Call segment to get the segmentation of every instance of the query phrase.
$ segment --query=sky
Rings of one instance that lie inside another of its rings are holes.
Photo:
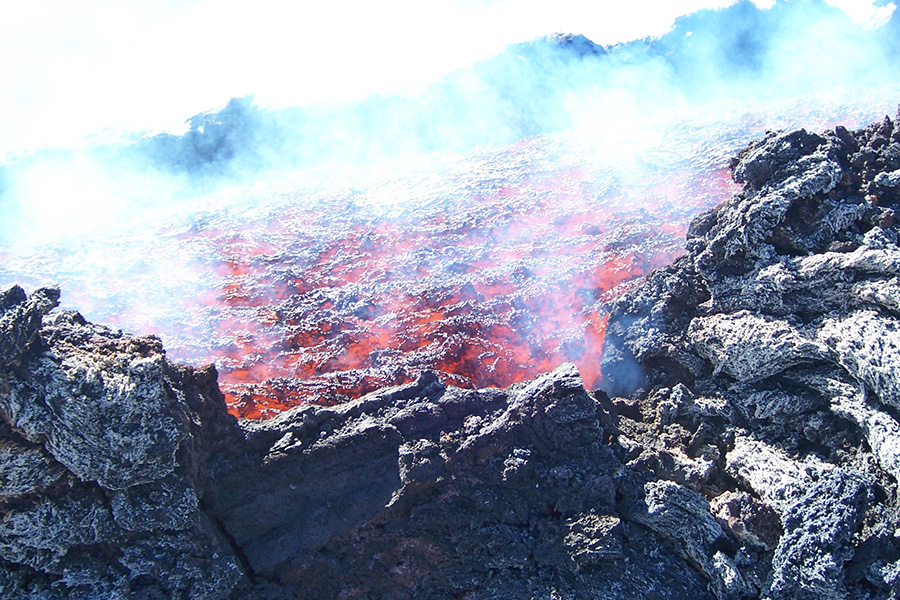
[[[639,0],[611,2],[604,0],[393,0],[339,0],[328,2],[269,0],[31,0],[27,2],[0,1],[0,159],[22,151],[47,147],[76,145],[89,136],[107,136],[122,130],[182,130],[186,119],[199,112],[222,107],[229,98],[251,94],[261,106],[291,106],[353,98],[372,93],[394,92],[422,85],[446,73],[499,52],[506,45],[554,32],[582,33],[597,43],[608,44],[664,33],[681,14],[731,4],[730,0]],[[875,24],[893,11],[894,4],[876,9],[871,0],[827,0],[861,23]],[[756,0],[763,7],[773,0]]]

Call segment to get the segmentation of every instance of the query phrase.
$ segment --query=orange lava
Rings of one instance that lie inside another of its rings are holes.
[[[609,303],[651,271],[681,254],[689,216],[718,203],[737,189],[725,170],[704,173],[687,171],[640,172],[639,184],[610,186],[588,165],[563,166],[557,169],[534,169],[517,178],[471,176],[469,181],[449,178],[445,197],[437,193],[420,205],[404,203],[386,213],[351,198],[333,198],[319,206],[305,202],[283,205],[263,218],[222,229],[211,226],[193,232],[194,237],[205,238],[220,260],[211,266],[221,277],[217,318],[209,320],[211,338],[218,341],[202,359],[216,360],[230,412],[245,419],[266,417],[302,403],[338,404],[384,386],[409,382],[425,369],[436,369],[446,382],[465,387],[508,386],[572,361],[579,367],[588,389],[601,386],[600,359]]]
[[[82,310],[88,319],[138,333],[158,333],[172,359],[199,364],[215,362],[231,413],[258,419],[306,402],[335,405],[387,385],[409,382],[425,369],[434,369],[449,383],[466,387],[510,385],[570,361],[578,365],[587,387],[602,386],[599,365],[609,305],[648,273],[682,254],[687,226],[693,216],[726,200],[738,189],[724,167],[739,150],[766,131],[801,126],[813,131],[840,122],[853,129],[895,109],[877,92],[848,99],[840,89],[827,107],[822,95],[785,103],[717,104],[681,115],[656,115],[628,125],[628,140],[603,131],[530,137],[507,147],[482,148],[450,159],[439,156],[403,164],[386,176],[303,171],[291,185],[285,179],[226,190],[161,226],[149,224],[134,235],[85,237],[74,247],[56,244],[35,251],[0,247],[0,281],[34,287],[58,282],[64,291],[63,305]]]

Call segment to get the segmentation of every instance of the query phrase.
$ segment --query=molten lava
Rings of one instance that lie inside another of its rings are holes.
[[[570,361],[577,364],[588,387],[600,386],[599,362],[608,304],[651,270],[668,263],[681,252],[688,216],[724,200],[736,189],[725,169],[706,171],[655,169],[642,164],[633,166],[629,185],[623,185],[588,164],[570,166],[558,155],[548,162],[546,138],[522,142],[506,161],[493,154],[432,189],[414,180],[394,191],[403,196],[425,192],[421,202],[400,197],[385,209],[352,197],[319,198],[315,206],[287,201],[260,218],[222,228],[216,225],[198,226],[189,235],[192,244],[204,238],[218,259],[209,265],[221,276],[218,318],[211,320],[210,338],[223,341],[195,358],[216,359],[229,406],[238,417],[265,417],[304,402],[339,403],[387,385],[409,382],[424,369],[437,369],[446,381],[463,387],[508,386]]]

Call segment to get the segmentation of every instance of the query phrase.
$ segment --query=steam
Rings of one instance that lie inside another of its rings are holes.
[[[455,157],[539,135],[566,132],[594,146],[595,155],[626,174],[654,168],[717,168],[749,137],[767,129],[827,122],[805,108],[816,104],[841,108],[855,126],[898,102],[896,64],[900,48],[895,4],[809,0],[762,2],[695,1],[630,3],[632,13],[612,11],[606,3],[546,2],[531,0],[462,0],[437,6],[406,0],[378,3],[323,3],[311,13],[263,0],[247,15],[239,4],[196,0],[186,9],[174,1],[156,3],[153,13],[137,2],[98,2],[97,22],[64,2],[24,3],[0,20],[0,51],[18,57],[28,30],[51,52],[0,66],[0,76],[12,84],[0,97],[7,128],[0,137],[0,283],[61,283],[71,294],[63,298],[108,324],[124,314],[127,328],[159,332],[159,323],[176,323],[185,332],[203,316],[192,312],[192,299],[220,286],[224,276],[209,273],[217,253],[181,241],[212,222],[228,236],[229,219],[248,219],[257,207],[263,220],[271,182],[278,182],[278,196],[294,201],[293,189],[307,199],[335,193],[346,202],[365,202],[371,215],[414,210],[423,186],[403,192],[403,176],[416,170],[419,182],[432,160],[446,166]],[[696,147],[679,146],[672,129],[709,127],[718,131],[716,144],[702,146],[702,135],[681,136]],[[576,34],[540,37],[555,29]],[[142,240],[168,232],[149,247]]]
[[[0,23],[0,51],[27,59],[0,65],[0,75],[9,85],[0,100],[7,130],[0,138],[0,153],[6,152],[0,183],[1,243],[39,242],[131,221],[146,222],[149,210],[196,198],[222,186],[279,176],[287,170],[336,167],[358,171],[437,152],[464,152],[478,145],[507,144],[535,134],[574,129],[594,133],[640,124],[644,115],[662,110],[705,111],[728,99],[775,99],[843,88],[879,86],[897,81],[891,65],[900,53],[894,5],[848,0],[804,0],[730,3],[725,0],[630,4],[630,10],[564,0],[549,10],[540,2],[458,0],[439,7],[403,0],[377,4],[348,2],[310,9],[288,8],[271,0],[257,3],[249,14],[236,4],[199,0],[186,9],[171,1],[152,11],[139,2],[99,2],[90,13],[61,1],[6,7]],[[535,38],[551,29],[587,32],[588,37]],[[224,108],[201,112],[233,96]],[[701,6],[714,7],[674,19]],[[643,33],[662,36],[630,41]]]
[[[182,134],[185,117],[219,106],[227,99],[253,93],[263,106],[282,107],[334,102],[424,85],[449,72],[487,58],[501,51],[507,43],[527,40],[554,31],[576,31],[604,44],[664,33],[675,17],[709,5],[725,5],[727,1],[681,0],[677,2],[593,3],[565,0],[549,4],[535,0],[459,0],[439,3],[392,0],[376,3],[354,0],[311,4],[261,0],[251,6],[232,0],[155,1],[127,0],[93,0],[89,3],[43,0],[39,2],[4,3],[0,10],[0,56],[16,58],[0,62],[4,90],[0,97],[0,111],[5,121],[0,143],[0,156],[17,150],[74,145],[90,135],[117,130],[167,130]]]

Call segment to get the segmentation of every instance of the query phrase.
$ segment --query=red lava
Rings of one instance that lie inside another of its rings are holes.
[[[161,335],[171,358],[196,364],[215,362],[230,411],[238,417],[264,418],[303,403],[338,404],[384,386],[409,382],[425,369],[435,369],[446,382],[465,387],[508,386],[568,362],[576,363],[588,388],[603,386],[599,366],[609,305],[652,270],[670,263],[682,252],[690,218],[730,197],[739,187],[731,181],[726,162],[751,139],[772,127],[816,126],[825,118],[801,104],[794,108],[774,105],[758,113],[728,110],[665,123],[659,130],[640,130],[657,139],[644,150],[618,156],[600,142],[565,135],[528,138],[510,146],[476,150],[463,157],[440,157],[423,168],[408,165],[357,186],[353,180],[308,186],[277,183],[278,188],[241,189],[158,230],[155,235],[87,240],[74,249],[58,245],[31,256],[1,249],[0,278],[25,285],[61,284],[65,301],[96,322]],[[847,125],[869,122],[878,104],[858,100],[821,114],[842,114]]]
[[[435,369],[449,383],[465,387],[508,386],[570,361],[577,364],[589,389],[603,385],[599,367],[608,304],[653,269],[669,263],[681,253],[689,217],[720,202],[737,189],[726,171],[640,171],[640,185],[611,185],[586,166],[528,172],[526,177],[485,177],[478,170],[444,184],[444,194],[420,205],[399,202],[400,211],[377,212],[363,202],[333,203],[325,209],[284,203],[264,218],[227,228],[201,228],[192,235],[206,238],[221,260],[211,266],[222,276],[216,319],[210,319],[210,338],[226,342],[198,359],[217,360],[229,409],[238,417],[261,418],[307,402],[330,404],[343,402],[384,386],[409,382],[425,369]]]

